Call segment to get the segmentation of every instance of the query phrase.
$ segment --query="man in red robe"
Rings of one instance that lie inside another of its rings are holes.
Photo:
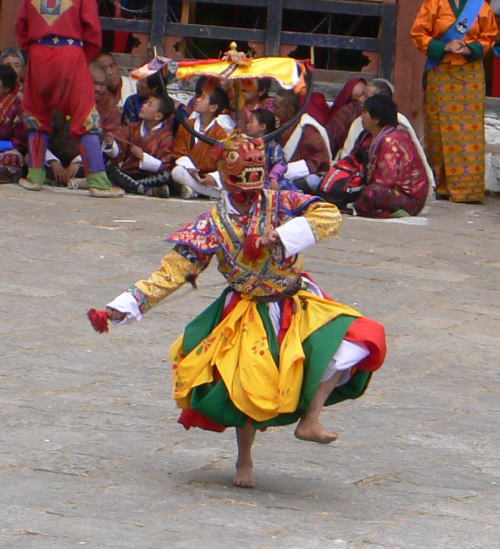
[[[95,0],[22,0],[16,24],[16,33],[20,47],[29,51],[29,59],[22,106],[29,135],[29,168],[27,178],[21,179],[18,184],[29,190],[40,190],[45,180],[44,159],[51,127],[51,118],[54,108],[59,108],[65,116],[71,116],[71,135],[78,140],[91,195],[98,197],[117,197],[123,194],[123,190],[113,188],[106,174],[99,138],[100,129],[99,116],[96,109],[93,85],[87,64],[99,53],[101,45],[101,30]]]

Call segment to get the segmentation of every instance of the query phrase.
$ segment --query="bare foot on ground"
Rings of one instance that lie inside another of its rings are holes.
[[[236,465],[236,474],[233,479],[233,484],[238,487],[249,488],[254,488],[256,485],[256,480],[253,473],[253,465],[242,465],[240,466]]]
[[[294,433],[296,438],[305,441],[316,442],[322,444],[328,444],[336,440],[339,436],[337,432],[329,432],[318,422],[310,422],[308,423],[300,421]]]

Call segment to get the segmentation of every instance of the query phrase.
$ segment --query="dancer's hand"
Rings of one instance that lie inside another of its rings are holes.
[[[123,320],[126,316],[126,314],[119,311],[110,307],[106,307],[106,311],[108,318],[109,319],[115,321]]]
[[[260,237],[259,247],[265,247],[269,248],[274,247],[281,244],[281,240],[277,231],[274,229]]]

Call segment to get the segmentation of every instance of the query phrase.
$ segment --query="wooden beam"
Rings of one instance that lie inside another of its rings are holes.
[[[101,26],[103,30],[109,30],[113,31],[117,30],[121,31],[142,33],[149,34],[151,27],[151,21],[149,20],[130,19],[116,18],[104,17],[100,17]]]
[[[397,15],[397,4],[384,3],[382,7],[382,12],[380,32],[380,39],[384,46],[380,51],[380,65],[382,77],[392,81],[393,75],[395,50]]]
[[[380,16],[382,6],[378,3],[352,2],[341,0],[283,0],[283,9],[306,11],[317,11],[326,13],[345,14],[364,16]]]
[[[265,30],[228,27],[209,25],[187,25],[179,23],[167,23],[166,28],[167,34],[171,34],[179,36],[198,38],[208,38],[215,39],[234,40],[236,36],[239,41],[248,41],[263,42],[265,39]]]
[[[166,31],[168,8],[168,0],[154,0],[152,4],[150,38],[149,43],[151,52],[156,51],[158,55],[162,55],[164,48],[164,35],[168,33]]]
[[[267,5],[266,30],[265,47],[266,56],[279,56],[281,41],[283,2],[282,0],[268,0]]]
[[[356,37],[337,35],[316,34],[302,33],[284,31],[281,34],[281,43],[286,44],[301,45],[319,47],[325,47],[341,49],[376,51],[380,51],[380,40],[376,38]]]

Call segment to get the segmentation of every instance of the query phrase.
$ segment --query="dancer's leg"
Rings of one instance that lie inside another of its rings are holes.
[[[321,443],[326,444],[333,442],[338,438],[338,433],[327,431],[323,425],[318,421],[323,407],[328,397],[338,383],[342,375],[343,371],[337,371],[333,376],[319,384],[318,389],[314,397],[305,413],[300,420],[295,431],[295,436],[301,440]]]
[[[238,487],[253,488],[257,484],[253,472],[253,464],[251,452],[256,432],[254,428],[250,422],[247,422],[243,428],[236,427],[236,434],[238,450],[238,455],[236,465],[236,474],[233,479],[233,484]]]

